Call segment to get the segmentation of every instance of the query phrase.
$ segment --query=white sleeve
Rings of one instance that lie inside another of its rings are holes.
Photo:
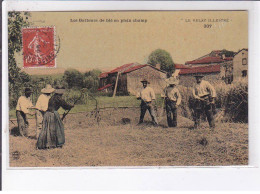
[[[195,88],[193,88],[192,93],[194,98],[199,99],[199,97],[200,96],[196,95]]]
[[[216,97],[216,92],[213,86],[208,82],[207,83],[207,89],[209,90],[210,94],[212,97]]]
[[[180,105],[182,98],[180,93],[178,89],[177,90],[177,100],[176,105]]]
[[[156,99],[155,93],[153,89],[151,87],[151,94],[150,92],[151,96],[151,99],[154,100]]]

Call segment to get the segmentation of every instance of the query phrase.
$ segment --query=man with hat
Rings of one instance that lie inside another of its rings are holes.
[[[141,112],[140,117],[139,124],[143,123],[143,121],[146,111],[148,110],[151,116],[154,126],[158,126],[158,123],[157,118],[155,114],[154,105],[153,105],[156,98],[155,95],[154,90],[150,87],[147,86],[149,82],[145,79],[140,82],[143,84],[143,88],[139,94],[137,99],[141,99],[141,103],[140,108],[141,106]]]
[[[177,107],[180,105],[181,101],[181,96],[179,91],[176,86],[178,84],[178,80],[173,77],[170,77],[167,82],[169,85],[164,90],[164,94],[161,96],[165,98],[165,104],[167,116],[167,119],[168,127],[176,127],[177,125]]]
[[[215,123],[213,115],[214,101],[214,100],[216,97],[216,92],[214,88],[208,81],[203,80],[201,79],[205,76],[199,74],[194,76],[196,79],[196,83],[192,93],[193,93],[193,97],[195,98],[195,116],[194,114],[195,119],[195,123],[194,128],[197,128],[200,124],[200,117],[203,112],[205,112],[207,119],[209,123],[210,128],[215,128]]]
[[[36,120],[36,139],[37,139],[42,128],[43,116],[46,111],[47,111],[48,107],[49,100],[50,98],[50,94],[56,90],[49,84],[47,84],[46,87],[41,90],[42,94],[40,95],[38,99],[35,107],[36,109],[36,114],[35,112]]]
[[[17,121],[20,134],[22,136],[28,137],[28,132],[27,130],[29,125],[27,117],[28,113],[29,115],[33,115],[30,111],[29,109],[33,107],[33,105],[30,99],[32,92],[30,88],[25,88],[25,94],[24,96],[20,96],[17,103],[16,110]]]

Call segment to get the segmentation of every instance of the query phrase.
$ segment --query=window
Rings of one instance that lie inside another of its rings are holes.
[[[246,77],[247,75],[247,70],[243,70],[242,73],[242,77]]]
[[[243,58],[242,61],[242,65],[247,65],[247,58]]]

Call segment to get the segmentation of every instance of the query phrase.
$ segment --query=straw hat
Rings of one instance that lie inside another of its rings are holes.
[[[54,93],[58,94],[62,94],[65,93],[65,88],[63,87],[56,87]]]
[[[49,84],[47,84],[46,87],[41,90],[42,93],[51,93],[55,91],[54,87],[53,89],[52,86]]]
[[[149,84],[148,80],[147,79],[143,79],[141,82],[143,82],[141,83],[145,82]]]
[[[178,85],[179,84],[179,80],[178,80],[175,78],[172,77],[167,80],[167,81],[169,85]]]

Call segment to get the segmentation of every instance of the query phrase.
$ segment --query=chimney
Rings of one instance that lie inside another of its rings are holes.
[[[158,69],[162,69],[160,67],[160,64],[156,64],[156,66],[154,66]]]

